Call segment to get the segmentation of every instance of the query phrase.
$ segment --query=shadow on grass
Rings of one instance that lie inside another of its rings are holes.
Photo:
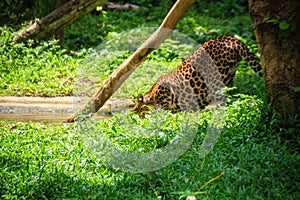
[[[127,199],[128,195],[132,197],[137,194],[142,194],[146,197],[156,197],[148,187],[141,174],[128,174],[121,172],[111,171],[112,177],[107,177],[100,174],[95,180],[90,180],[91,177],[79,178],[77,173],[73,176],[65,173],[69,173],[64,169],[44,170],[42,166],[33,166],[29,160],[25,160],[21,158],[17,158],[2,156],[0,158],[0,167],[1,171],[0,176],[0,197],[6,199],[88,199]],[[104,169],[100,169],[108,172],[112,169]],[[36,167],[41,167],[38,169],[33,169]],[[142,181],[132,181],[132,179]],[[95,174],[91,176],[95,178]],[[97,172],[90,172],[91,174]]]

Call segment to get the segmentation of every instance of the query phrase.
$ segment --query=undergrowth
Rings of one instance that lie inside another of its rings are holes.
[[[288,129],[278,128],[282,126],[280,119],[275,115],[268,119],[264,103],[258,98],[247,95],[230,97],[238,99],[228,103],[223,112],[222,117],[226,116],[221,125],[214,118],[214,110],[207,113],[191,113],[193,120],[198,126],[189,145],[185,146],[186,140],[179,138],[180,146],[184,148],[183,154],[164,167],[163,163],[169,161],[165,156],[162,160],[145,161],[144,164],[127,161],[136,157],[123,157],[130,152],[137,156],[161,149],[175,141],[176,136],[184,121],[183,114],[173,114],[166,112],[153,112],[144,120],[129,112],[117,114],[110,119],[102,121],[84,120],[71,125],[50,126],[42,123],[6,122],[1,122],[0,126],[1,136],[1,154],[0,161],[1,173],[0,180],[2,184],[0,190],[2,199],[24,198],[29,199],[38,199],[43,198],[50,199],[63,198],[96,199],[100,198],[113,199],[176,199],[194,194],[200,199],[210,199],[216,197],[224,199],[297,199],[299,186],[299,156],[294,141],[286,140],[281,137]],[[209,126],[221,128],[220,135],[216,135],[216,143],[213,149],[204,154],[202,145],[207,133]],[[146,167],[160,167],[158,161],[162,162],[163,168],[145,173],[133,173],[129,170],[150,170]],[[222,172],[223,176],[209,184],[199,192],[200,187]],[[173,153],[168,151],[167,157]]]

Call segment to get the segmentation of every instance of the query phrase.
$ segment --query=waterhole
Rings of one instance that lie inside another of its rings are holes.
[[[73,97],[55,97],[51,98],[43,97],[16,97],[11,96],[7,97],[0,97],[0,120],[17,121],[36,121],[34,122],[42,121],[52,123],[62,122],[69,116],[74,112],[74,104],[76,104]],[[102,119],[110,117],[112,112],[118,112],[129,109],[133,105],[131,99],[124,99],[110,98],[104,105],[94,116],[98,119]]]

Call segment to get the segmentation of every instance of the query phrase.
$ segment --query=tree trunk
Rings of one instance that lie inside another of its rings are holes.
[[[133,54],[120,65],[104,83],[101,87],[88,102],[83,109],[72,115],[67,118],[66,122],[72,122],[78,114],[83,114],[94,113],[98,111],[104,104],[122,84],[138,66],[142,63],[151,52],[155,49],[171,34],[177,23],[180,19],[185,14],[188,9],[196,0],[178,0],[169,12],[161,25],[141,47],[136,50]]]
[[[300,105],[300,92],[298,91],[300,86],[300,45],[299,41],[300,35],[300,24],[299,20],[300,6],[299,0],[278,0],[274,1],[266,0],[249,0],[249,4],[250,12],[254,27],[255,34],[261,56],[262,65],[265,69],[265,79],[266,85],[269,90],[269,99],[273,107],[281,114],[294,115],[299,113]]]
[[[20,42],[29,39],[45,39],[62,30],[68,25],[77,19],[90,12],[98,6],[100,6],[108,0],[72,0],[55,10],[47,16],[40,20],[36,20],[34,24],[26,29],[18,33],[12,40],[16,42]]]

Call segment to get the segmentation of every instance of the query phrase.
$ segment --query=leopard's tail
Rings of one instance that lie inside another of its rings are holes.
[[[250,51],[248,48],[243,42],[239,41],[241,44],[240,43],[241,50],[240,48],[239,55],[244,59],[245,59],[249,66],[255,71],[258,76],[263,77],[263,70],[261,66],[258,61],[254,58],[254,56]]]

